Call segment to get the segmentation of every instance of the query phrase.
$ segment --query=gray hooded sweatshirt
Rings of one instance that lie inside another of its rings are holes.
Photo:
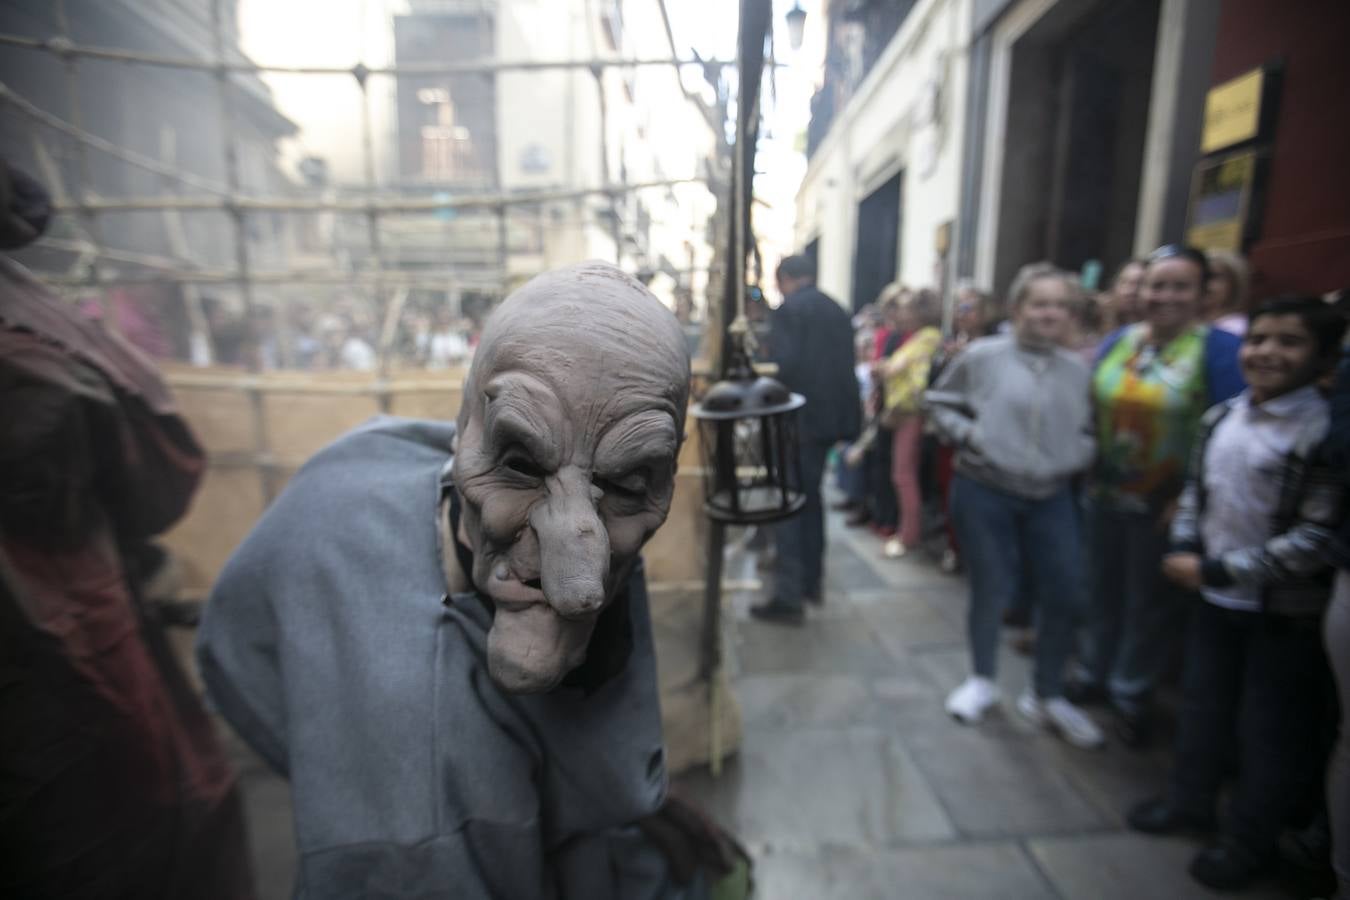
[[[451,457],[454,424],[378,418],[335,442],[302,468],[228,563],[206,606],[197,648],[202,672],[215,705],[247,742],[291,781],[300,858],[294,896],[327,900],[346,898],[583,898],[587,900],[684,900],[707,891],[698,877],[687,891],[671,883],[664,857],[631,823],[656,811],[665,798],[666,780],[647,599],[640,569],[613,608],[626,610],[622,636],[632,644],[621,667],[600,683],[532,695],[506,695],[490,678],[485,657],[489,609],[473,592],[447,597],[437,523],[442,473]]]
[[[1031,349],[1010,334],[976,340],[950,363],[924,397],[928,413],[939,433],[957,448],[956,471],[985,485],[1028,499],[1044,499],[1056,493],[1092,462],[1096,445],[1091,433],[1090,372],[1078,357],[1062,349]]]

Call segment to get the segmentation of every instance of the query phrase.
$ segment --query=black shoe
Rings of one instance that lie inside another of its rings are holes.
[[[750,612],[752,617],[769,623],[800,626],[804,623],[804,611],[799,607],[791,607],[774,599],[751,607]]]
[[[1273,870],[1272,862],[1255,855],[1237,842],[1230,839],[1223,839],[1201,851],[1193,860],[1189,868],[1190,875],[1198,882],[1214,890],[1229,891],[1241,890],[1255,883]]]
[[[1143,833],[1157,835],[1166,835],[1184,832],[1191,833],[1205,833],[1212,832],[1216,826],[1214,817],[1195,813],[1181,809],[1165,798],[1155,798],[1135,806],[1127,815],[1127,822],[1130,828]]]
[[[1071,679],[1064,684],[1063,694],[1066,700],[1075,705],[1097,705],[1106,702],[1109,698],[1108,693],[1104,687],[1094,682],[1076,679]]]
[[[830,508],[835,511],[841,511],[850,512],[859,508],[860,504],[856,501],[852,500],[841,500],[831,504]]]
[[[1308,872],[1320,875],[1329,870],[1331,857],[1331,835],[1326,815],[1318,815],[1310,825],[1300,830],[1286,832],[1281,838],[1279,844],[1280,857],[1292,867],[1302,872]],[[1334,894],[1335,890],[1328,892]]]
[[[824,599],[823,591],[818,590],[814,592],[803,592],[803,600],[808,603],[814,605],[819,606],[823,605]]]
[[[1152,741],[1153,733],[1153,725],[1152,716],[1146,712],[1126,712],[1117,710],[1114,731],[1117,738],[1125,747],[1137,751],[1146,749]]]
[[[871,516],[866,509],[858,509],[851,513],[845,520],[844,524],[848,527],[860,527],[868,524],[871,520]]]

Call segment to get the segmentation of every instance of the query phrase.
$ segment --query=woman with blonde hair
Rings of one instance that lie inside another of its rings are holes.
[[[1033,680],[1016,705],[1024,717],[1080,748],[1098,747],[1104,739],[1094,722],[1064,697],[1064,672],[1084,603],[1080,523],[1071,481],[1089,466],[1094,456],[1089,370],[1075,354],[1063,347],[1080,297],[1076,277],[1045,262],[1023,267],[1010,289],[1013,332],[975,341],[945,369],[925,398],[937,431],[958,450],[951,499],[952,514],[970,575],[968,630],[972,674],[948,696],[946,708],[959,722],[976,723],[1000,700],[996,679],[1001,620],[1026,574],[1035,590],[1039,614]]]
[[[1212,250],[1206,253],[1210,270],[1210,274],[1201,303],[1202,316],[1213,327],[1241,337],[1245,334],[1247,325],[1247,306],[1249,291],[1249,267],[1243,258],[1231,252]]]
[[[882,364],[881,373],[885,386],[885,404],[881,419],[883,425],[892,430],[891,478],[900,502],[900,530],[885,543],[884,552],[888,558],[898,558],[920,542],[922,531],[922,501],[919,482],[923,419],[920,409],[932,362],[941,345],[941,305],[935,291],[922,289],[910,296],[900,307],[901,329],[909,333],[909,338]]]
[[[1132,258],[1122,263],[1112,280],[1109,290],[1105,292],[1106,327],[1111,330],[1138,322],[1143,317],[1140,293],[1146,265],[1144,259]]]

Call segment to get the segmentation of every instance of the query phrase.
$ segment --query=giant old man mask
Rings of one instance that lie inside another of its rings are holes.
[[[453,479],[462,501],[458,540],[473,552],[473,583],[494,602],[495,613],[487,644],[491,675],[504,689],[516,692],[547,691],[583,661],[598,617],[624,585],[644,543],[664,521],[670,505],[687,401],[689,366],[682,332],[674,316],[639,283],[608,264],[588,263],[539,276],[508,298],[488,322],[467,380],[460,416]]]

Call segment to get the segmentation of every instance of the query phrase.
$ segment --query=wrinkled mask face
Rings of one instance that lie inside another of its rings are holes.
[[[599,614],[624,587],[642,546],[666,518],[672,497],[688,373],[679,353],[645,353],[642,340],[629,332],[627,346],[606,340],[593,329],[557,328],[543,338],[500,342],[474,377],[456,453],[454,479],[463,500],[460,539],[474,551],[473,581],[494,600],[495,614],[488,640],[489,667],[495,682],[510,692],[549,691],[583,661]]]

